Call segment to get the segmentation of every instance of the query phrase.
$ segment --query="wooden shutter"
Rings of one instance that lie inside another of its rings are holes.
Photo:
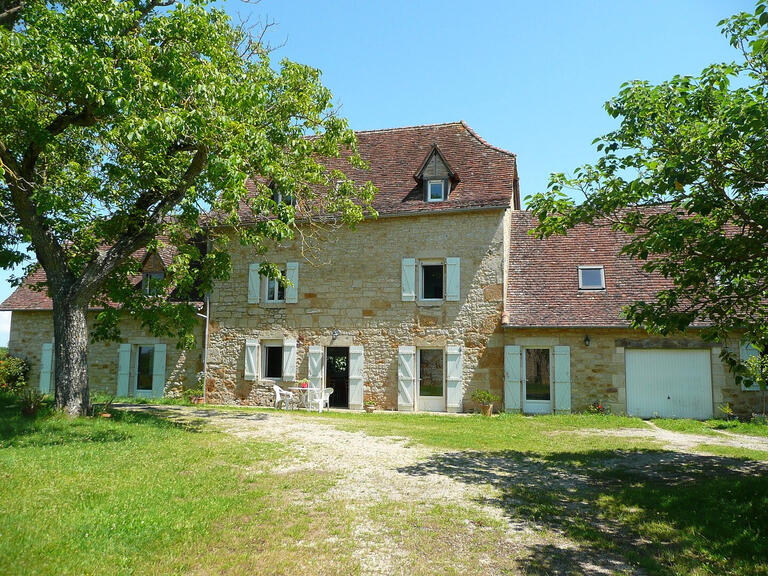
[[[460,258],[456,257],[446,258],[446,301],[460,301]]]
[[[416,352],[415,347],[411,346],[400,346],[398,350],[398,411],[414,411],[415,360]]]
[[[282,372],[283,376],[283,381],[290,382],[295,381],[296,377],[296,370],[297,352],[296,348],[297,344],[296,339],[292,338],[285,338],[283,342],[283,368]]]
[[[570,412],[571,408],[571,384],[570,361],[570,348],[567,346],[554,346],[554,406],[555,412]]]
[[[322,346],[309,346],[308,367],[308,377],[310,381],[310,387],[317,389],[321,389],[323,385],[323,365],[324,355]]]
[[[129,396],[129,384],[130,370],[131,352],[132,346],[128,343],[121,343],[118,348],[118,360],[117,383],[117,396],[124,397]]]
[[[167,345],[160,343],[162,344],[154,344],[153,358],[152,396],[156,398],[160,398],[164,396],[166,377],[166,355]]]
[[[508,345],[504,347],[504,407],[506,412],[519,412],[521,409],[521,350],[520,346],[514,345]]]
[[[260,263],[252,263],[249,265],[248,284],[248,303],[259,303],[261,277],[259,273]]]
[[[290,284],[285,286],[285,299],[286,303],[298,303],[299,272],[299,262],[286,262],[286,278]]]
[[[462,386],[462,366],[463,368],[462,349],[460,346],[446,346],[446,391],[447,395],[446,400],[446,407],[449,412],[459,412],[461,408],[463,387]]]
[[[415,301],[415,285],[416,263],[415,258],[403,258],[401,267],[402,289],[401,291],[402,301]]]
[[[359,410],[363,408],[364,392],[364,351],[362,346],[350,346],[349,351],[349,408]]]
[[[759,351],[746,339],[740,342],[740,356],[742,363],[745,363],[750,357],[759,355]],[[759,390],[759,387],[750,379],[741,379],[741,390]]]
[[[244,380],[257,380],[258,372],[259,346],[258,340],[246,340],[245,347]]]
[[[42,344],[40,377],[39,388],[41,393],[48,394],[51,392],[51,386],[53,378],[53,343],[47,342]]]

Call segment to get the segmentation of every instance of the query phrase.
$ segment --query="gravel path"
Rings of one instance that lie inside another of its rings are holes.
[[[280,464],[282,472],[315,470],[334,474],[340,478],[333,489],[319,497],[343,502],[355,512],[354,547],[364,575],[430,573],[414,569],[413,551],[405,548],[402,540],[370,511],[377,505],[392,502],[405,504],[416,514],[426,514],[437,505],[466,510],[468,517],[489,518],[502,533],[486,536],[495,539],[496,549],[475,557],[470,569],[479,574],[643,574],[620,558],[581,547],[553,527],[520,520],[521,515],[510,514],[510,503],[500,501],[504,485],[530,482],[551,486],[553,491],[578,489],[589,491],[593,482],[587,477],[547,468],[534,462],[516,462],[479,453],[448,453],[411,443],[403,438],[370,436],[363,433],[339,430],[324,420],[282,412],[244,412],[171,406],[144,407],[135,405],[132,409],[157,411],[170,418],[202,421],[238,438],[290,443],[294,456]],[[693,452],[700,443],[768,450],[768,439],[736,436],[700,436],[663,430],[650,423],[649,428],[613,430],[582,430],[581,434],[601,434],[654,439],[675,458],[696,458]],[[454,554],[469,553],[480,547],[477,522],[466,520],[453,530]],[[649,467],[648,455],[638,455],[636,461],[623,456],[616,464],[607,460],[606,465],[620,467]],[[542,569],[531,559],[546,556],[552,562]],[[456,564],[455,571],[468,574],[466,564]],[[755,463],[763,473],[765,467]]]

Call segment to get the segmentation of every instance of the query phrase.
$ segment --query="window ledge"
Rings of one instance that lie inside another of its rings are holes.
[[[417,306],[424,307],[440,307],[444,304],[444,300],[417,300],[416,302]]]
[[[263,308],[284,308],[286,303],[283,301],[279,301],[281,302],[261,302],[259,305]]]

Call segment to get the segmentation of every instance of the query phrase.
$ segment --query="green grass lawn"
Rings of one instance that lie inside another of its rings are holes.
[[[343,505],[324,506],[307,515],[301,501],[306,494],[332,486],[336,479],[319,474],[280,474],[278,464],[286,449],[272,443],[240,441],[209,430],[180,426],[150,415],[118,412],[112,419],[88,418],[71,421],[58,415],[31,420],[18,416],[18,409],[0,402],[0,575],[20,574],[181,574],[196,570],[205,573],[249,574],[256,557],[263,573],[322,573],[324,564],[355,572],[345,542],[349,538],[350,520]],[[296,543],[303,538],[315,547],[308,558]],[[339,536],[336,541],[327,538],[328,533]]]
[[[652,421],[661,428],[680,432],[716,436],[720,430],[746,435],[768,437],[768,425],[761,424],[753,422],[744,422],[736,420],[722,420],[716,419],[704,421],[677,419],[675,420],[669,419],[656,419]]]
[[[5,397],[0,400],[0,574],[299,574],[354,574],[360,571],[359,559],[353,556],[357,518],[344,502],[316,502],[312,495],[331,488],[341,479],[329,474],[282,469],[291,448],[254,439],[243,441],[202,427],[144,414],[118,411],[113,418],[66,419],[54,414],[26,420]],[[715,452],[717,447],[703,446],[708,455],[670,452],[646,438],[632,437],[632,428],[648,429],[642,422],[629,418],[594,416],[497,417],[343,413],[313,414],[298,411],[288,417],[313,419],[343,429],[378,436],[398,436],[437,449],[429,459],[398,469],[404,475],[446,475],[457,481],[482,488],[483,503],[514,524],[528,524],[545,542],[527,547],[512,573],[547,575],[576,555],[596,562],[607,553],[657,575],[768,574],[768,474],[733,471],[762,455]],[[421,559],[411,574],[451,573],[450,554],[481,555],[504,567],[511,545],[504,534],[504,522],[461,507],[433,506],[421,510],[408,503],[383,501],[367,510],[365,521],[378,524],[389,542],[395,542],[408,558]],[[556,544],[563,536],[578,545],[578,554]],[[263,419],[270,410],[241,410],[248,418]],[[468,550],[456,548],[470,529],[473,535]]]

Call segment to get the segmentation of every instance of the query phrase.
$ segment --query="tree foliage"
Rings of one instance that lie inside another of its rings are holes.
[[[697,76],[677,76],[656,86],[640,80],[624,84],[617,97],[605,104],[609,114],[620,121],[617,129],[593,141],[600,155],[596,163],[579,167],[572,176],[553,174],[547,191],[528,198],[528,205],[539,219],[536,235],[564,234],[576,224],[611,226],[632,236],[622,253],[643,261],[644,270],[667,277],[674,286],[660,292],[654,301],[633,303],[624,312],[633,326],[664,334],[684,330],[693,324],[704,324],[703,337],[723,342],[731,332],[745,330],[752,342],[768,342],[768,157],[768,12],[762,0],[753,13],[740,13],[719,23],[726,38],[741,56],[736,62],[710,65]],[[566,194],[575,191],[585,196],[579,204]]]
[[[47,287],[56,307],[103,307],[92,332],[99,338],[118,338],[120,316],[133,315],[156,335],[171,335],[190,346],[196,309],[182,302],[197,299],[217,280],[227,276],[230,265],[225,244],[207,241],[223,238],[221,225],[237,231],[241,241],[262,252],[267,242],[284,240],[295,235],[298,209],[304,219],[320,216],[350,225],[362,219],[375,191],[369,183],[358,187],[339,172],[328,173],[321,159],[347,153],[352,164],[360,165],[354,134],[336,113],[330,92],[321,84],[319,70],[286,60],[274,64],[258,33],[234,23],[224,11],[202,0],[66,0],[54,3],[37,0],[1,0],[0,5],[0,193],[0,268],[29,263],[30,249],[47,274]],[[175,292],[177,300],[147,295],[133,285],[141,264],[136,250],[175,246],[173,262],[160,294]],[[296,198],[296,206],[274,201],[271,184]],[[203,214],[215,213],[217,228],[204,226]],[[250,210],[247,226],[241,217],[243,205]],[[250,195],[246,180],[252,176],[256,193]]]

